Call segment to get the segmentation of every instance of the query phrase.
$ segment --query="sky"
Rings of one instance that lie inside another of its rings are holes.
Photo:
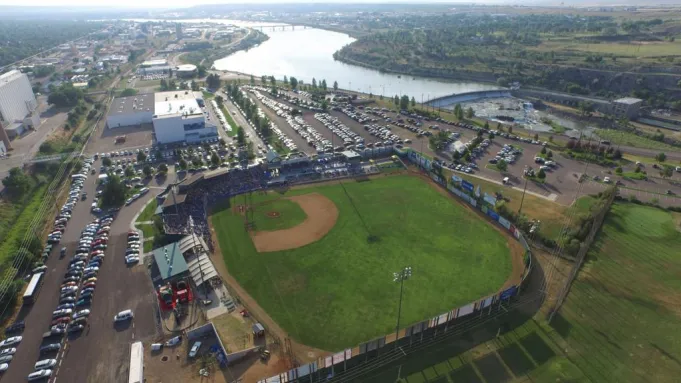
[[[6,5],[17,6],[56,6],[60,7],[79,6],[91,8],[96,7],[137,8],[166,8],[189,7],[204,4],[225,4],[264,3],[372,3],[455,3],[459,2],[472,3],[510,3],[512,0],[254,0],[185,0],[105,0],[94,2],[91,0],[63,0],[59,1],[51,0],[0,0],[0,6]],[[515,0],[514,3],[521,3],[521,0]]]

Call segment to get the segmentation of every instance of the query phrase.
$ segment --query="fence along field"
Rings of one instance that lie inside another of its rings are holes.
[[[328,234],[319,241],[297,249],[277,252],[257,253],[245,229],[243,218],[228,208],[213,214],[212,220],[225,261],[230,272],[267,312],[278,323],[295,339],[304,344],[331,351],[354,346],[373,338],[394,332],[400,286],[393,282],[392,273],[408,265],[414,269],[413,277],[405,283],[401,323],[410,324],[466,304],[499,291],[511,274],[509,243],[518,244],[451,197],[420,179],[410,176],[387,176],[365,182],[345,181],[343,187],[336,185],[313,186],[287,191],[286,196],[317,192],[329,198],[339,209],[338,221]],[[244,196],[231,199],[230,204],[244,204]],[[253,193],[252,203],[257,203],[259,198],[272,198]]]

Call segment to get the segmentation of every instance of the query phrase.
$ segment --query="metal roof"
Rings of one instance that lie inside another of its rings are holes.
[[[206,253],[201,253],[199,256],[189,261],[188,267],[191,277],[197,287],[204,283],[214,278],[217,278],[218,276],[217,272],[212,262],[209,257]]]
[[[616,103],[627,104],[629,104],[630,105],[642,102],[643,100],[641,99],[629,97],[624,97],[626,98],[621,98],[613,101]]]
[[[161,276],[163,280],[166,280],[183,273],[187,272],[188,268],[187,264],[183,256],[180,245],[181,240],[157,249],[153,250],[153,255],[159,270]]]

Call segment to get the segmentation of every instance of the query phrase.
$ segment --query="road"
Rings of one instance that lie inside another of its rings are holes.
[[[225,107],[232,117],[237,125],[243,128],[248,140],[254,143],[255,146],[260,145],[266,147],[265,142],[257,135],[255,130],[251,124],[247,122],[246,118],[224,92],[221,91],[216,93],[223,97]]]

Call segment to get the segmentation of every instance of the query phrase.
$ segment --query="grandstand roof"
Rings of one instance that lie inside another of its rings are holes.
[[[206,253],[201,253],[199,256],[189,261],[188,265],[190,274],[196,286],[198,286],[214,278],[218,277],[217,272],[213,264],[210,259]]]
[[[163,203],[162,206],[163,209],[184,203],[186,199],[187,195],[185,194],[179,194],[172,192],[171,192],[167,194],[166,198]]]

